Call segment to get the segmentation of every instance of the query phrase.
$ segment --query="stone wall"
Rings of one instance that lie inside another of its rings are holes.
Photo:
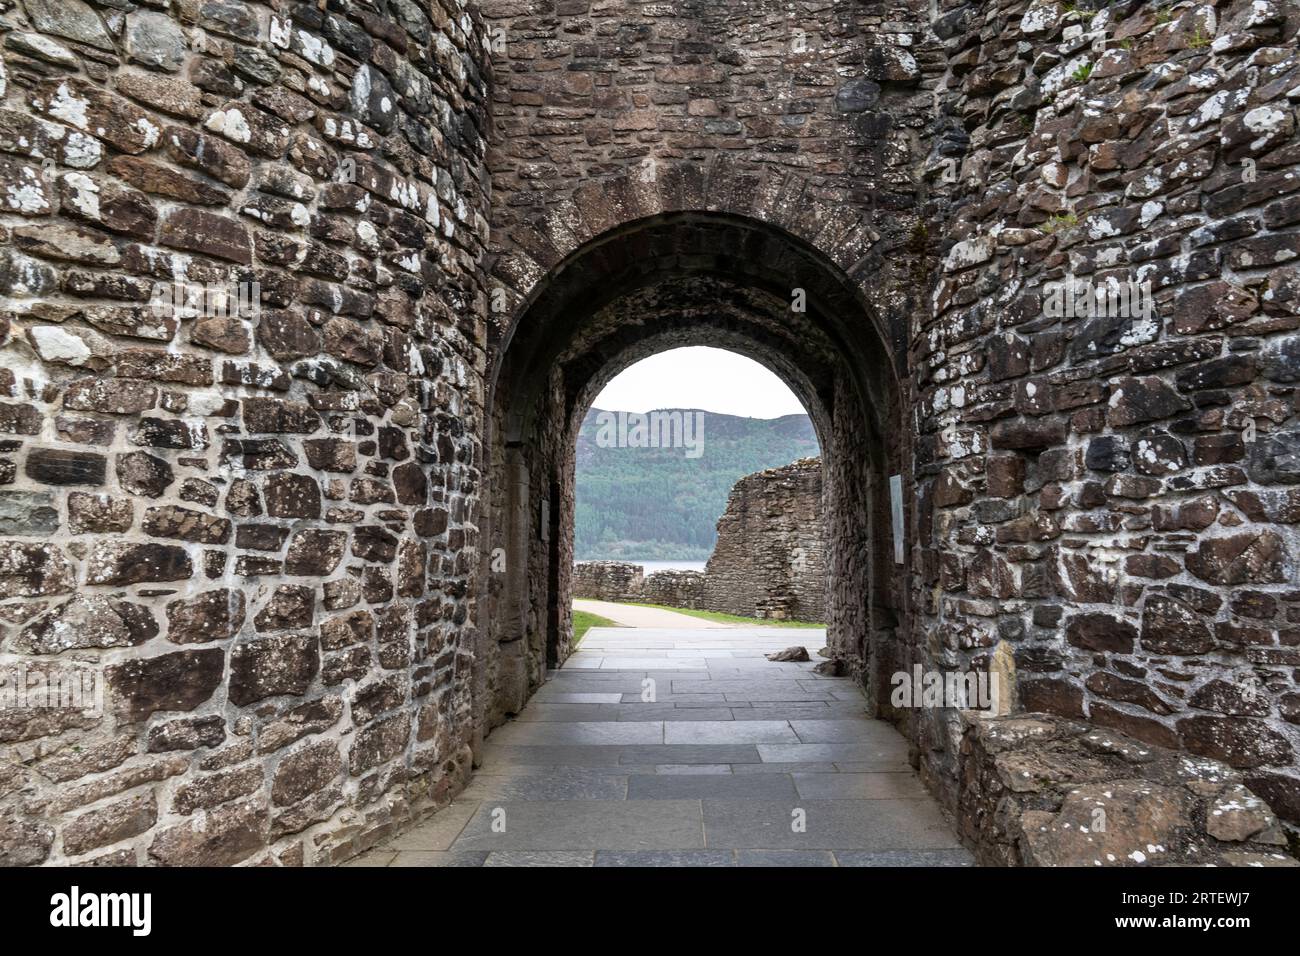
[[[573,576],[573,597],[595,600],[619,602],[637,602],[643,600],[642,593],[645,581],[644,571],[641,566],[617,561],[592,561],[576,563]]]
[[[648,575],[645,579],[641,592],[646,603],[683,608],[704,608],[705,592],[707,584],[706,576],[700,572],[677,570],[661,570]]]
[[[706,567],[701,607],[705,609],[752,617],[820,622],[825,620],[827,582],[822,504],[822,461],[814,457],[744,477],[732,489],[726,509],[717,524],[717,543]]]
[[[1243,784],[1242,774],[1221,762],[1203,757],[1191,757],[1106,729],[1041,713],[999,718],[969,717],[960,754],[958,813],[960,836],[983,865],[1050,866],[1300,866],[1288,852],[1285,832],[1270,808]]]
[[[1286,820],[1300,825],[1300,635],[1298,459],[1300,455],[1300,305],[1296,259],[1300,248],[1299,11],[1288,2],[1112,3],[1096,15],[1055,3],[943,4],[935,28],[947,56],[947,73],[936,91],[938,140],[925,165],[933,182],[932,213],[943,223],[931,316],[918,316],[911,351],[917,413],[914,605],[918,613],[907,659],[953,669],[987,666],[996,648],[1014,657],[1021,708],[1080,718],[1154,744],[1226,761]],[[955,772],[960,725],[950,712],[897,715],[915,738],[928,777],[942,793]],[[1153,299],[1152,310],[1061,314],[1052,282],[1141,285]]]
[[[0,111],[0,654],[11,675],[83,674],[105,693],[102,711],[4,706],[0,721],[0,859],[10,862],[313,862],[341,857],[455,789],[484,730],[518,709],[568,649],[574,435],[596,389],[637,358],[680,344],[732,347],[773,367],[805,401],[823,448],[830,647],[879,710],[906,730],[929,784],[956,810],[963,724],[954,710],[893,712],[881,690],[896,669],[1015,669],[1019,704],[1232,765],[1285,822],[1300,826],[1300,598],[1298,332],[1300,11],[1272,0],[1083,3],[835,0],[798,11],[783,3],[486,0],[486,28],[454,0],[270,4],[192,0],[132,9],[113,0],[22,0],[4,7]],[[1057,287],[1111,281],[1151,292],[1152,311],[1061,312]],[[895,566],[886,480],[902,475],[909,550]],[[232,315],[219,294],[230,281],[247,308]]]
[[[96,698],[54,708],[9,694],[0,710],[0,863],[204,864],[325,862],[349,855],[425,809],[446,802],[469,772],[477,528],[486,306],[479,266],[487,236],[485,31],[459,0],[331,4],[186,0],[143,7],[93,0],[28,0],[4,5],[0,116],[0,656],[8,686],[77,675]]]

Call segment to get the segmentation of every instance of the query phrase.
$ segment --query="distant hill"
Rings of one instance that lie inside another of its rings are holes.
[[[626,431],[625,447],[602,447],[598,442],[600,409],[592,409],[584,420],[577,442],[575,548],[577,559],[707,560],[716,540],[716,521],[723,514],[731,487],[744,475],[820,454],[814,430],[807,415],[790,415],[775,419],[756,419],[704,412],[702,438],[697,457],[688,457],[688,448],[626,447],[639,441],[634,431]],[[606,418],[605,443],[616,436],[617,419]],[[662,410],[694,415],[696,410]],[[636,419],[624,419],[632,427]]]

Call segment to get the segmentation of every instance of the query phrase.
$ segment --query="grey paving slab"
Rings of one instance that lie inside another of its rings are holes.
[[[654,772],[658,774],[731,774],[733,770],[731,764],[707,764],[689,765],[670,764],[666,765],[659,765],[654,768]],[[760,763],[751,766],[762,766]]]
[[[728,691],[723,694],[729,703],[809,703],[834,699],[829,692],[812,692],[794,687],[789,689],[779,688],[771,688],[761,691]]]
[[[732,710],[726,705],[707,706],[695,705],[681,705],[671,702],[654,704],[621,704],[613,718],[623,721],[661,720],[665,722],[727,721],[734,719]]]
[[[458,800],[449,806],[437,812],[426,820],[410,828],[387,843],[386,848],[394,850],[409,850],[440,851],[449,849],[476,811],[479,805],[474,800]]]
[[[687,851],[597,851],[595,855],[595,867],[736,867],[736,853],[730,850],[689,850]]]
[[[628,777],[627,800],[696,799],[784,800],[792,804],[798,801],[798,794],[790,775],[766,775],[740,776],[729,774],[671,774],[637,775]]]
[[[799,739],[786,721],[727,720],[672,723],[664,725],[664,744],[705,744],[732,743],[751,744],[796,743]]]
[[[729,744],[708,745],[704,744],[644,746],[623,748],[618,761],[623,764],[722,764],[757,763],[761,760],[757,747],[753,745]]]
[[[462,795],[464,799],[487,801],[535,800],[621,800],[627,797],[627,776],[593,773],[571,768],[560,768],[548,773],[511,772],[498,774],[488,773],[477,773]]]
[[[763,761],[774,763],[809,762],[852,762],[861,764],[873,770],[907,769],[907,745],[900,743],[886,747],[873,744],[758,744],[757,748]]]
[[[777,719],[793,721],[800,720],[818,720],[852,718],[860,720],[864,718],[862,703],[851,704],[846,702],[815,700],[817,701],[773,703],[766,702],[728,703],[734,718],[741,719]]]
[[[790,774],[800,797],[806,800],[848,799],[855,800],[892,799],[928,799],[927,792],[916,775],[907,770],[898,772],[836,773],[797,772]]]
[[[584,722],[615,721],[619,719],[618,704],[571,704],[540,702],[533,702],[514,719],[520,722]]]
[[[623,695],[633,694],[635,699],[640,699],[643,677],[612,672],[608,675],[601,676],[594,672],[590,672],[561,679],[556,679],[539,689],[533,700],[548,701],[552,695],[591,694],[607,694],[617,692]],[[664,689],[668,690],[668,685],[664,684]]]
[[[607,693],[569,693],[557,691],[542,698],[540,690],[536,700],[544,700],[556,704],[615,704],[620,703],[623,696],[621,692]]]
[[[707,679],[690,677],[673,680],[671,689],[672,693],[723,693],[730,700],[774,701],[831,699],[834,688],[819,687],[807,688],[800,686],[800,682],[792,680],[735,679],[731,678]]]
[[[589,777],[602,776],[612,776],[621,777],[632,773],[653,772],[653,767],[636,768],[611,763],[597,764],[558,764],[511,762],[495,757],[489,747],[487,757],[475,775],[560,775],[575,774]],[[521,749],[519,753],[533,753],[533,748]],[[562,752],[567,754],[571,748],[557,748]],[[598,748],[616,750],[618,748]]]
[[[629,722],[613,721],[579,722],[525,722],[515,721],[497,729],[494,733],[499,744],[507,746],[550,745],[593,745],[597,746],[651,744],[664,743],[664,726],[662,721]]]
[[[484,767],[509,768],[528,765],[583,767],[617,767],[625,748],[615,746],[535,745],[505,746],[489,741],[485,751]],[[652,765],[658,761],[648,760],[643,762]]]
[[[581,649],[540,688],[518,718],[490,733],[481,751],[481,766],[455,803],[348,864],[358,866],[446,867],[509,866],[958,866],[971,862],[907,763],[908,744],[891,726],[866,717],[864,699],[852,681],[812,673],[815,663],[768,662],[762,655],[800,642],[814,651],[824,643],[824,635],[745,627],[722,629],[623,628],[591,630]],[[791,827],[798,812],[804,828]]]
[[[703,800],[707,845],[747,849],[853,849],[876,850],[957,848],[957,842],[935,803],[929,800],[881,800],[800,801],[796,808],[788,802]],[[803,812],[803,830],[796,828],[798,810]]]
[[[488,855],[487,851],[427,851],[405,850],[397,853],[395,858],[388,866],[393,867],[425,867],[470,868],[483,866]]]
[[[896,730],[882,722],[860,719],[794,719],[789,722],[799,741],[803,743],[876,743],[906,747],[906,742]]]
[[[705,847],[700,800],[572,801],[504,802],[498,805],[483,804],[455,843],[455,849],[520,850],[581,850],[696,849]]]
[[[593,866],[594,851],[492,851],[486,856],[485,867],[589,867]]]
[[[977,865],[971,853],[963,848],[951,849],[921,850],[900,850],[875,852],[865,851],[839,850],[835,854],[839,866],[848,867],[967,867]]]
[[[767,774],[783,774],[799,772],[812,773],[837,773],[837,767],[834,763],[824,762],[800,763],[760,763],[750,764],[735,764],[731,765],[732,772],[738,775]]]
[[[835,856],[831,851],[821,850],[754,850],[750,849],[737,851],[737,865],[744,867],[834,867],[836,863]]]

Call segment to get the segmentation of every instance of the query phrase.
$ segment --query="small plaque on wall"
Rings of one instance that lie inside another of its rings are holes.
[[[891,500],[892,528],[894,547],[894,558],[895,564],[904,564],[904,518],[901,475],[894,475],[889,478]]]

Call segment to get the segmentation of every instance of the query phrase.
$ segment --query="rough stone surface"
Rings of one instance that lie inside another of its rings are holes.
[[[970,717],[962,738],[959,800],[961,835],[984,865],[1077,866],[1174,866],[1235,865],[1231,854],[1247,851],[1269,866],[1300,866],[1287,850],[1284,830],[1265,803],[1242,784],[1240,774],[1215,760],[1189,757],[1124,735],[1047,715],[1030,714],[998,718]]]
[[[327,863],[363,849],[398,823],[447,802],[474,736],[472,669],[486,362],[489,44],[483,19],[460,0],[439,0],[432,7],[225,2],[125,4],[92,0],[25,0],[7,10],[0,87],[0,296],[0,665],[82,676],[103,693],[101,709],[0,709],[6,762],[31,782],[0,790],[0,863],[222,865],[262,859]],[[343,703],[353,684],[382,676],[396,693],[385,732],[363,736]],[[321,661],[326,621],[351,611],[372,624],[347,628],[348,664]],[[440,714],[439,734],[421,739],[413,730],[424,712]],[[429,508],[444,516],[440,538],[429,536]]]
[[[570,653],[574,435],[592,399],[619,369],[663,349],[696,344],[732,348],[767,364],[804,400],[821,442],[828,643],[832,659],[913,742],[922,776],[951,811],[959,808],[962,736],[952,709],[893,708],[890,675],[913,668],[1004,673],[1012,706],[1050,709],[1150,744],[1229,764],[1287,826],[1300,826],[1300,725],[1293,721],[1300,664],[1297,209],[1297,19],[1280,3],[1078,4],[1028,18],[1029,1],[815,5],[795,12],[775,0],[647,5],[439,0],[430,5],[113,4],[87,0],[25,0],[9,9],[0,95],[0,354],[0,488],[34,497],[6,501],[0,541],[0,655],[99,675],[105,712],[0,713],[0,737],[23,742],[20,765],[58,749],[93,753],[126,735],[136,755],[107,792],[76,804],[76,782],[0,795],[0,856],[17,862],[82,863],[104,855],[143,863],[336,862],[451,798],[484,735],[507,719]],[[304,726],[339,747],[338,777],[291,805],[273,802],[274,769]],[[145,608],[159,630],[132,628],[111,605],[80,608],[113,646],[23,653],[74,594]],[[171,642],[167,606],[222,588],[247,597],[239,633],[194,645]],[[1155,770],[1160,802],[1124,825],[1162,834],[1208,807]],[[361,725],[328,704],[378,679],[399,681],[398,704]],[[259,633],[255,621],[282,584],[310,590],[311,620]],[[322,647],[322,623],[352,609],[371,612],[375,632],[334,650]],[[148,749],[154,727],[216,717],[226,733],[177,724],[175,751]],[[904,536],[895,562],[890,477],[901,479]],[[1022,851],[1046,861],[1075,853],[1063,838]],[[1270,860],[1255,834],[1224,862]],[[1227,797],[1220,834],[1251,827]],[[161,779],[184,800],[144,809]],[[1073,820],[1086,803],[1027,809]]]

